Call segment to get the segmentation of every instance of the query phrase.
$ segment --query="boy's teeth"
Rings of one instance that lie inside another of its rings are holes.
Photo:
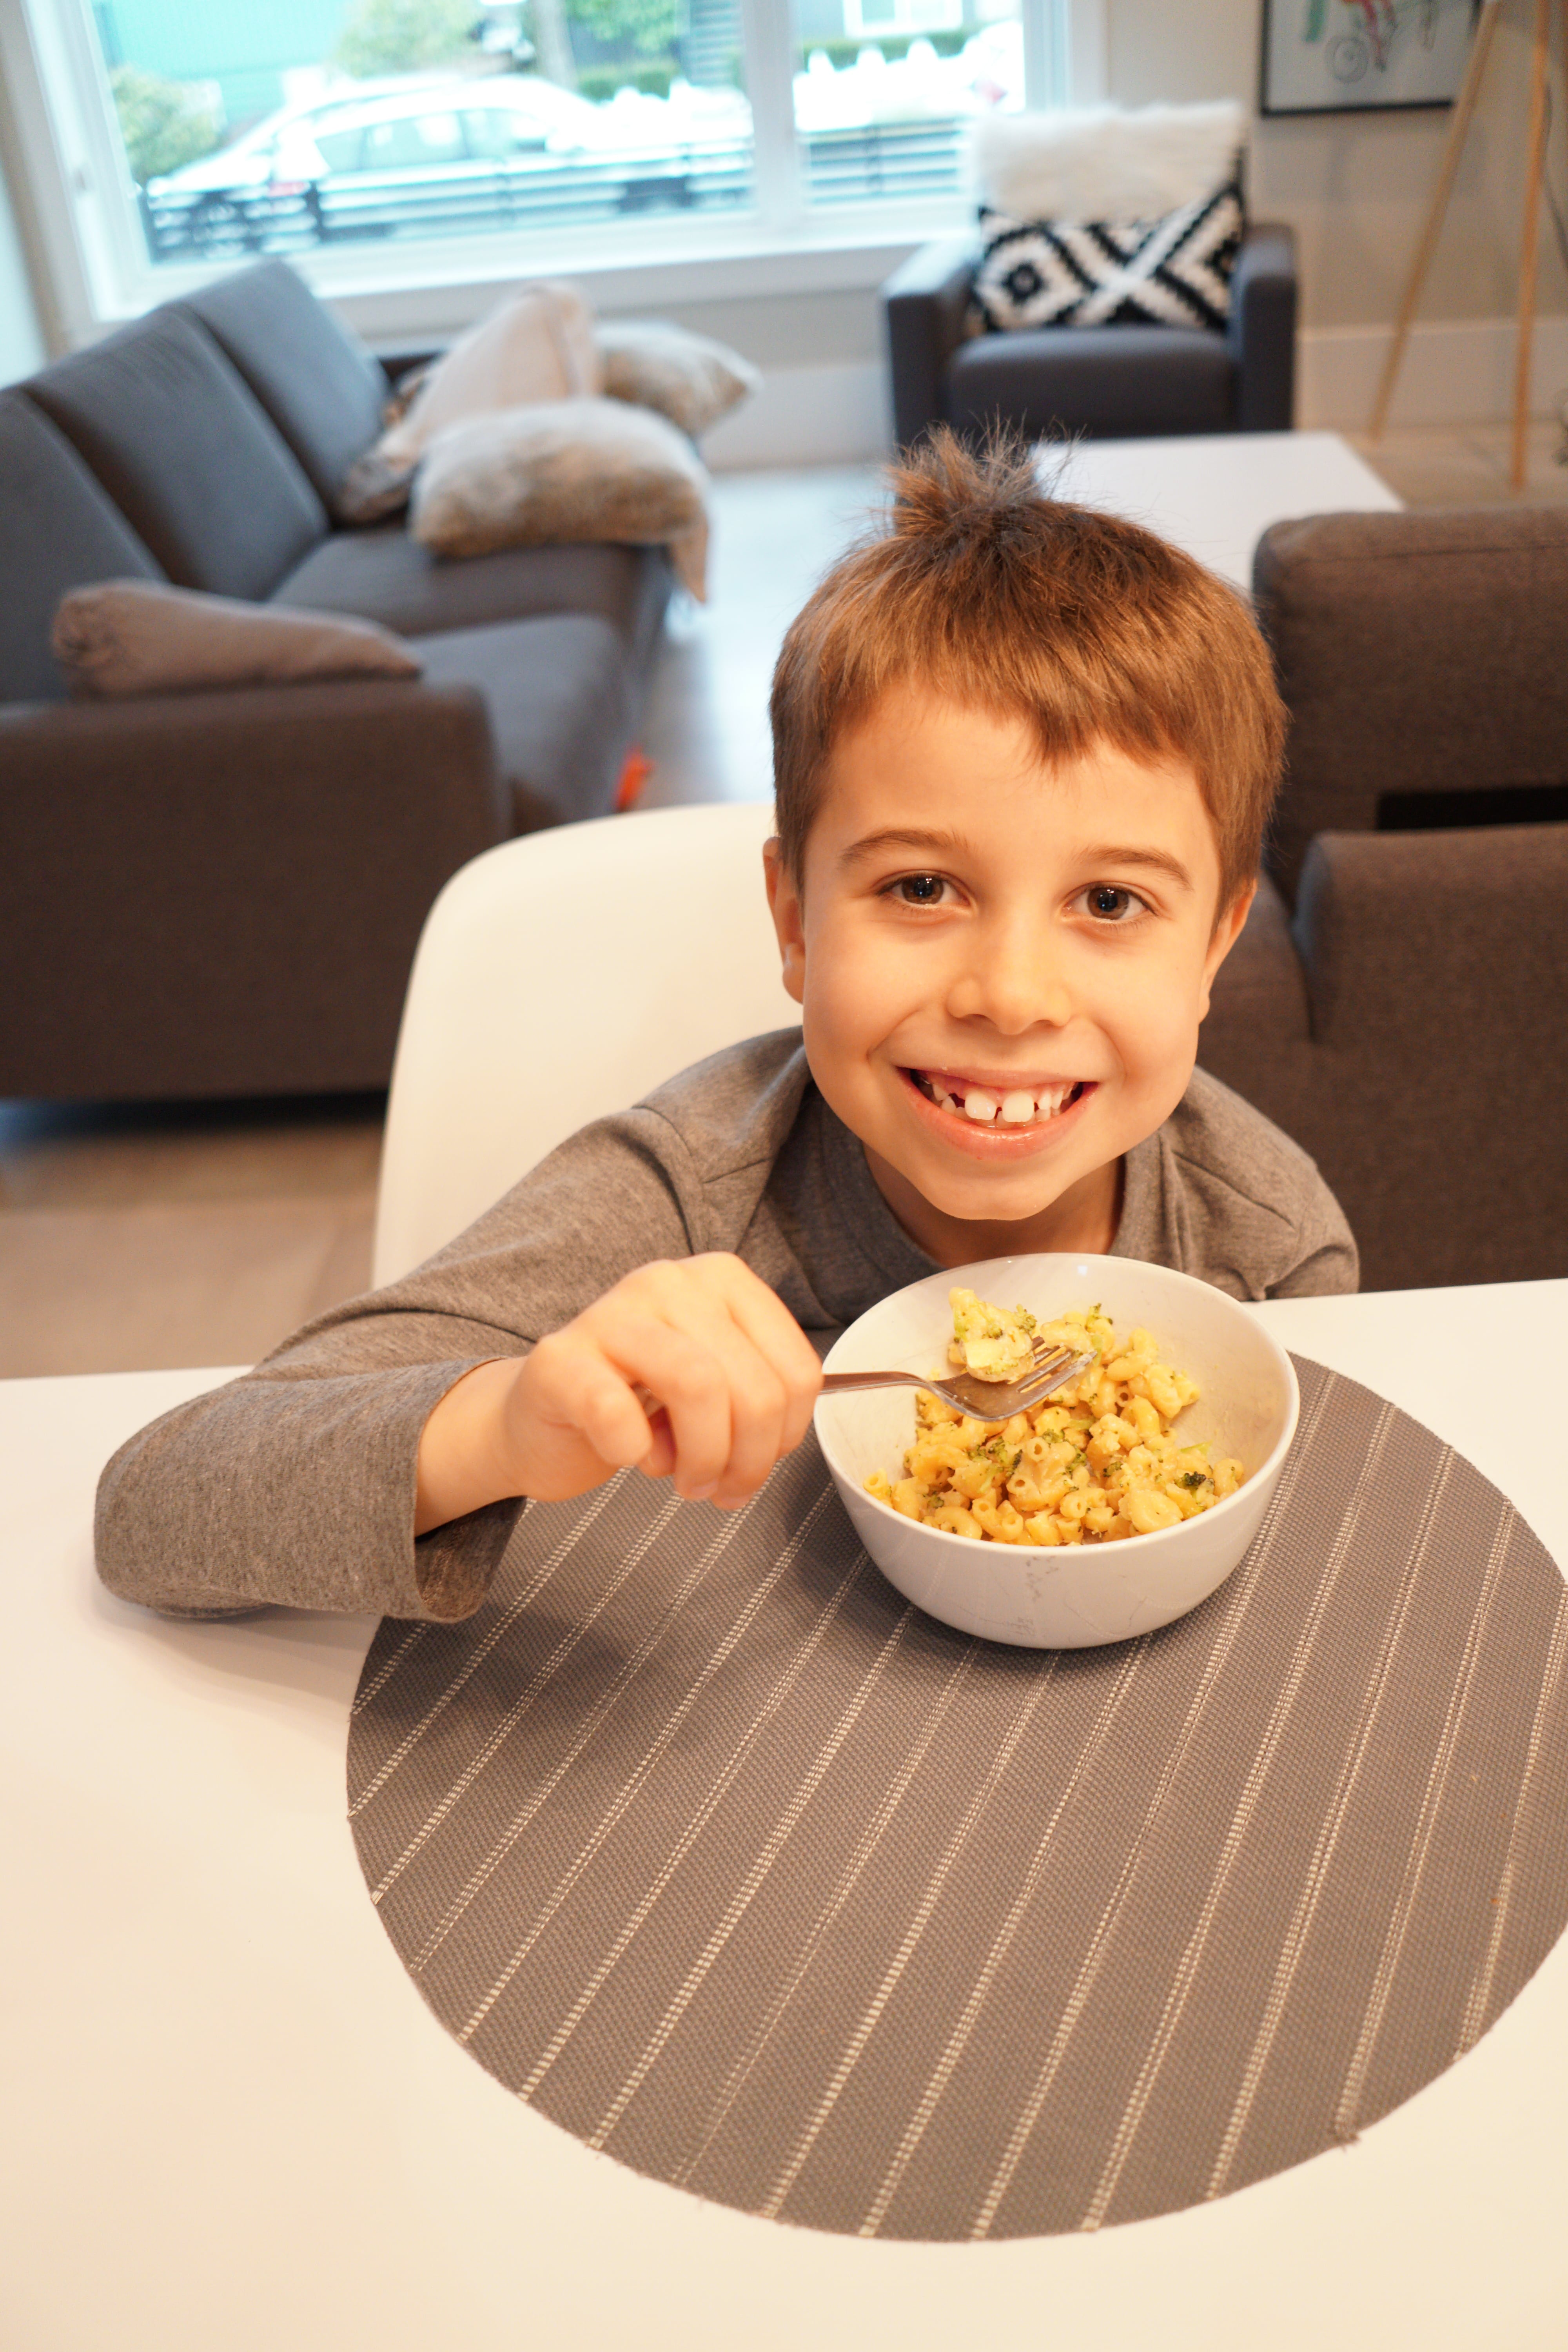
[[[942,1076],[920,1073],[920,1082],[938,1106],[958,1112],[979,1123],[1026,1124],[1035,1118],[1055,1118],[1078,1090],[1074,1082],[1058,1082],[1029,1089],[1018,1087],[1001,1091],[968,1085],[963,1079],[951,1083]]]

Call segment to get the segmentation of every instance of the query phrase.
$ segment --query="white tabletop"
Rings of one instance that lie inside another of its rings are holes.
[[[1063,454],[1048,447],[1041,457],[1060,496],[1110,510],[1144,524],[1243,588],[1250,588],[1253,552],[1262,533],[1276,521],[1329,512],[1401,509],[1403,501],[1337,433],[1315,431],[1083,441]]]
[[[1568,2296],[1568,1953],[1562,1945],[1474,2052],[1356,2143],[1205,2208],[1084,2236],[964,2246],[862,2242],[752,2220],[637,2177],[519,2105],[437,2026],[379,1927],[344,1819],[345,1725],[371,1622],[282,1614],[230,1625],[171,1624],[109,1599],[91,1576],[91,1490],[106,1454],[151,1415],[222,1376],[196,1371],[0,1383],[0,1567],[8,1605],[0,1679],[6,1797],[0,1850],[6,1902],[0,2333],[7,2352],[429,2352],[430,2347],[770,2352],[805,2346],[1079,2352],[1562,2352]],[[1477,1363],[1538,1355],[1568,1315],[1568,1282],[1276,1303],[1257,1310],[1286,1343],[1379,1389],[1447,1438],[1511,1496],[1560,1560],[1568,1559],[1568,1501],[1554,1430],[1535,1442],[1505,1372],[1489,1388]]]

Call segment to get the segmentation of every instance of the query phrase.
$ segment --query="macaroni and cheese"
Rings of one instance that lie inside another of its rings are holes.
[[[1042,1336],[1093,1360],[1039,1408],[997,1424],[965,1416],[925,1391],[916,1398],[917,1433],[898,1481],[879,1472],[867,1481],[868,1491],[912,1520],[971,1538],[1043,1547],[1117,1540],[1177,1524],[1213,1507],[1244,1483],[1244,1465],[1236,1458],[1211,1459],[1208,1444],[1182,1444],[1170,1427],[1199,1392],[1190,1376],[1161,1361],[1157,1342],[1139,1328],[1121,1344],[1110,1319],[1095,1308],[1072,1311],[1040,1328]],[[955,1339],[949,1353],[979,1377],[1000,1381],[1017,1377],[1005,1347],[982,1361],[1006,1362],[1007,1370],[984,1371],[967,1351],[976,1343],[1032,1342],[1034,1318],[987,1307],[970,1292],[954,1288]]]

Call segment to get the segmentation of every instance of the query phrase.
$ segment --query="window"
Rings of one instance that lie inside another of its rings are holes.
[[[1067,47],[1079,18],[1093,21],[1104,0],[23,0],[0,48],[22,61],[46,103],[47,127],[22,142],[35,180],[52,178],[58,245],[69,243],[88,315],[104,316],[153,299],[189,269],[272,252],[311,260],[321,285],[397,284],[555,267],[635,267],[691,256],[814,249],[858,232],[865,247],[923,234],[960,217],[962,142],[974,116],[1065,96]]]

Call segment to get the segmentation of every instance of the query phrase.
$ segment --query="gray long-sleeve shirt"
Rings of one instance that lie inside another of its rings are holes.
[[[881,1297],[937,1269],[896,1221],[871,1178],[862,1149],[812,1084],[797,1029],[731,1048],[686,1072],[627,1112],[591,1125],[550,1155],[458,1240],[398,1283],[341,1306],[305,1328],[244,1378],[165,1414],[119,1449],[100,1480],[96,1530],[99,1572],[113,1591],[158,1608],[222,1612],[272,1602],[446,1620],[468,1615],[484,1597],[521,1504],[497,1503],[415,1540],[413,1528],[418,1441],[432,1408],[463,1373],[493,1358],[521,1354],[640,1264],[712,1250],[738,1254],[822,1345]],[[1115,1254],[1168,1265],[1243,1298],[1354,1290],[1358,1261],[1348,1225],[1311,1160],[1220,1082],[1198,1071],[1171,1119],[1127,1155]]]

